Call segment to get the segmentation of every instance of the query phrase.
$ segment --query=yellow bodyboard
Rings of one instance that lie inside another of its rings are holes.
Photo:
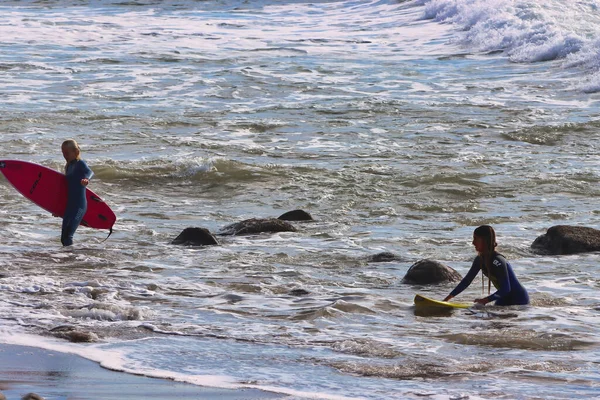
[[[431,299],[422,295],[416,294],[414,299],[414,303],[416,308],[429,308],[458,309],[462,309],[469,308],[473,306],[473,304],[467,303],[461,303],[447,302]]]

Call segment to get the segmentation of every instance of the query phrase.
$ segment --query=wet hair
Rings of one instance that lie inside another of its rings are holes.
[[[474,236],[480,238],[484,240],[484,245],[485,250],[483,254],[480,254],[482,261],[482,294],[484,291],[484,279],[483,268],[485,268],[487,272],[488,278],[488,296],[491,291],[491,281],[490,277],[491,273],[491,264],[496,252],[495,249],[497,245],[496,240],[496,235],[494,230],[491,226],[487,225],[482,225],[475,229]]]
[[[73,139],[69,139],[67,140],[66,140],[62,143],[61,148],[63,147],[67,147],[71,149],[75,150],[78,152],[80,152],[80,148],[77,142]]]
[[[62,143],[61,148],[65,148],[66,147],[68,148],[76,151],[76,159],[79,160],[80,158],[80,148],[77,142],[73,139],[70,139],[66,140]],[[65,166],[65,170],[67,169],[68,163]]]

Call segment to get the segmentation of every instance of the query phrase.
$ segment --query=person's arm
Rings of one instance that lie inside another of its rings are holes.
[[[81,184],[86,187],[89,183],[90,178],[91,179],[94,174],[85,161],[81,160],[78,162],[81,173],[81,177],[82,175],[83,177],[81,180]]]
[[[451,292],[443,301],[448,301],[459,294],[467,288],[471,284],[473,280],[477,275],[481,268],[480,266],[481,262],[480,261],[479,255],[474,261],[469,271],[465,277],[461,281]]]
[[[482,304],[486,304],[490,302],[498,300],[503,297],[507,295],[511,292],[511,286],[509,278],[508,271],[507,263],[505,258],[501,256],[496,256],[493,261],[493,272],[495,276],[497,284],[498,284],[497,291],[486,297],[476,300],[476,302]]]

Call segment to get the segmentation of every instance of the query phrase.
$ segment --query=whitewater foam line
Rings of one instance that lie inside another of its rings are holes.
[[[456,42],[472,50],[486,52],[503,51],[510,61],[518,63],[532,63],[559,60],[562,68],[580,67],[585,70],[587,82],[580,89],[586,92],[597,92],[597,75],[600,68],[600,58],[598,54],[600,43],[600,21],[595,0],[583,0],[575,4],[554,0],[416,0],[413,4],[424,8],[421,18],[458,27]]]
[[[241,389],[252,389],[310,399],[339,400],[360,400],[356,397],[349,397],[317,392],[310,392],[266,385],[239,384],[233,381],[231,377],[219,375],[187,375],[170,371],[155,369],[142,371],[124,367],[125,359],[122,352],[118,351],[101,349],[96,347],[72,343],[66,344],[61,342],[57,342],[52,339],[23,333],[16,334],[0,328],[1,339],[0,344],[27,346],[67,354],[72,354],[97,363],[102,367],[112,371],[125,373],[152,378],[163,379],[205,387],[234,390]]]

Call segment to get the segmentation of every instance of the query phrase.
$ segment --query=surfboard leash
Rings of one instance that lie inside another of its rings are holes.
[[[108,229],[110,229],[109,232],[108,236],[100,243],[103,243],[110,237],[113,232],[113,230],[112,226]]]

